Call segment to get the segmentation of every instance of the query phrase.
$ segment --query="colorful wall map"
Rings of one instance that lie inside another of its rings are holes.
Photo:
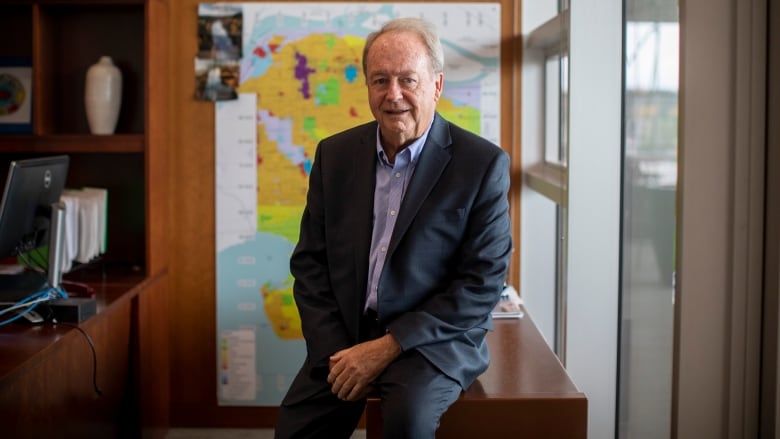
[[[217,331],[218,402],[222,405],[277,406],[305,357],[305,348],[292,292],[289,257],[297,241],[299,223],[305,200],[309,173],[317,143],[325,137],[371,119],[362,70],[361,58],[365,36],[393,17],[412,16],[425,18],[436,25],[445,49],[445,86],[438,110],[445,118],[499,144],[500,65],[500,3],[235,3],[243,6],[243,57],[241,67],[240,100],[216,103],[217,291]]]

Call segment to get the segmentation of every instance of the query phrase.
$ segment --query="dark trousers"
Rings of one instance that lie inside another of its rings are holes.
[[[383,422],[383,437],[390,439],[412,438],[417,439],[433,439],[441,416],[460,395],[461,388],[458,383],[445,375],[414,349],[401,354],[377,379],[376,386],[380,397]],[[341,401],[329,391],[329,386],[325,381],[323,390],[311,398],[295,404],[280,407],[275,432],[275,439],[323,438],[328,439],[349,438],[356,428],[365,406],[365,399],[353,402]],[[382,332],[371,328],[372,336]]]

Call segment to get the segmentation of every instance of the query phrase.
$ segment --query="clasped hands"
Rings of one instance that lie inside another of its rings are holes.
[[[388,333],[383,336],[374,340],[368,341],[337,352],[329,358],[329,372],[327,380],[332,386],[332,393],[337,395],[339,399],[346,401],[355,401],[367,396],[372,389],[371,385],[379,375],[401,352],[400,346],[392,334]]]

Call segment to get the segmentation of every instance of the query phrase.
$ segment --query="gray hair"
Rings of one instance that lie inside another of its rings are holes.
[[[364,75],[367,74],[367,56],[371,46],[379,36],[391,32],[411,32],[420,37],[426,48],[431,66],[434,74],[443,73],[444,61],[444,56],[442,46],[434,25],[425,20],[417,18],[398,18],[385,23],[379,30],[371,33],[367,36],[363,52],[363,58],[362,62]]]

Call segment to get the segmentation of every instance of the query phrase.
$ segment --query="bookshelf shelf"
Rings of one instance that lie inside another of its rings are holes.
[[[21,135],[10,135],[0,136],[0,153],[66,154],[71,153],[144,153],[145,136],[141,134],[120,134],[108,136],[98,136],[78,134],[64,134],[62,135],[43,135],[39,136]]]

